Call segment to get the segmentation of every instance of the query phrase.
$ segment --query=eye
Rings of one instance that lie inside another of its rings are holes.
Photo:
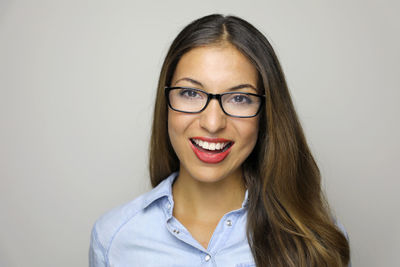
[[[179,91],[179,95],[182,97],[193,99],[194,98],[201,98],[202,96],[197,90],[193,89],[185,88],[186,89],[182,89]]]
[[[233,94],[229,97],[228,101],[229,103],[236,104],[252,104],[253,102],[251,98],[248,95],[244,94]]]

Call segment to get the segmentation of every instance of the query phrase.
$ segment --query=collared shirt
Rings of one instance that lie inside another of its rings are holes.
[[[173,173],[156,187],[147,193],[140,196],[131,202],[110,211],[97,220],[93,228],[89,253],[90,267],[120,267],[124,266],[153,267],[164,266],[182,267],[195,266],[248,267],[255,266],[253,257],[246,237],[247,203],[247,190],[241,208],[227,213],[220,220],[212,236],[207,248],[204,248],[172,214],[174,203],[172,195],[172,185],[178,174]]]
[[[91,241],[89,252],[89,263],[90,267],[177,267],[207,266],[218,267],[256,267],[248,242],[246,234],[247,206],[247,190],[241,208],[227,213],[222,217],[217,226],[206,249],[198,241],[194,239],[188,231],[172,214],[174,203],[172,195],[172,184],[177,177],[178,173],[173,173],[156,187],[147,193],[124,205],[116,208],[105,214],[97,220],[92,230]],[[342,224],[336,223],[348,239],[348,236]]]

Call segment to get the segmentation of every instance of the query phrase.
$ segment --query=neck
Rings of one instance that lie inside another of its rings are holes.
[[[174,215],[178,215],[190,216],[193,218],[208,218],[211,220],[218,220],[227,212],[241,208],[244,199],[246,187],[240,170],[235,173],[216,182],[205,182],[197,180],[181,169],[180,173],[173,185],[174,211]]]

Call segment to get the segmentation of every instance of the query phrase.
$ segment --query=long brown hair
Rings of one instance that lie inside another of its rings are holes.
[[[348,241],[335,224],[321,190],[320,172],[311,154],[292,102],[282,69],[275,53],[265,36],[249,23],[237,17],[214,14],[195,20],[182,30],[173,42],[164,61],[159,78],[151,137],[149,166],[152,185],[156,186],[171,173],[179,169],[179,161],[168,138],[167,121],[168,108],[164,94],[164,87],[170,84],[176,66],[183,54],[196,47],[227,42],[233,45],[253,63],[259,74],[259,88],[266,97],[265,106],[260,114],[258,139],[255,148],[243,164],[243,174],[248,190],[247,238],[257,267],[272,266],[347,266],[349,259],[349,248]]]

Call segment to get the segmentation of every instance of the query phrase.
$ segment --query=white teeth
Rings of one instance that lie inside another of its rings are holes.
[[[220,143],[208,142],[197,139],[192,139],[195,143],[196,144],[200,147],[204,149],[213,151],[216,150],[220,150],[224,148],[229,142],[224,143]]]
[[[210,144],[208,142],[204,141],[202,141],[201,147],[205,149],[211,150],[210,149]]]
[[[210,151],[211,150],[215,150],[216,146],[215,147],[215,143],[211,143],[209,146]]]

